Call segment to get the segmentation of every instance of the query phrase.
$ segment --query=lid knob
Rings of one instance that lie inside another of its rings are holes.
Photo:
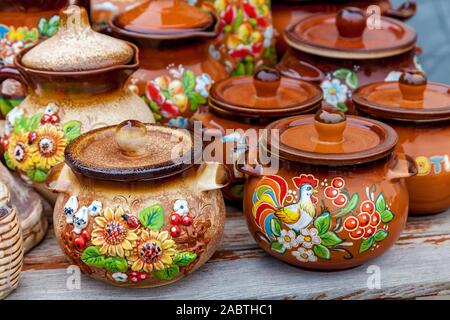
[[[275,97],[281,82],[281,75],[279,71],[272,68],[264,67],[256,72],[253,77],[254,86],[256,90],[256,95],[261,98],[266,98]]]
[[[87,12],[85,8],[74,5],[70,5],[60,10],[59,16],[60,14],[60,21],[59,32],[64,32],[68,31],[73,32],[79,32],[84,29],[90,29],[90,25],[88,16]]]
[[[127,120],[117,125],[115,132],[115,140],[123,154],[127,156],[134,157],[143,155],[145,152],[145,146],[148,141],[147,130],[146,126],[142,123],[136,120]]]
[[[403,97],[403,99],[413,101],[420,101],[424,99],[424,94],[427,84],[427,79],[426,75],[422,72],[418,70],[405,70],[401,75],[399,81],[399,88]]]
[[[316,131],[318,135],[318,143],[339,144],[344,141],[343,134],[346,127],[346,117],[344,113],[338,109],[331,106],[327,104],[323,104],[321,109],[315,114],[315,120],[314,124]]]
[[[350,38],[361,38],[367,24],[366,16],[364,11],[358,8],[354,7],[345,7],[337,14],[336,19],[336,26],[341,37]]]

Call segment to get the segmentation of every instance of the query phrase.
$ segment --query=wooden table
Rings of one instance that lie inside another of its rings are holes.
[[[48,234],[46,239],[26,256],[19,288],[8,297],[8,299],[195,299],[201,300],[208,299],[358,299],[381,298],[412,298],[428,296],[450,295],[450,211],[434,216],[409,219],[407,227],[397,244],[384,255],[370,263],[350,270],[326,273],[301,270],[274,259],[259,248],[250,235],[241,212],[237,208],[229,207],[225,235],[220,247],[211,260],[197,271],[183,280],[167,286],[153,289],[126,289],[110,286],[81,275],[80,289],[68,290],[66,283],[71,274],[66,273],[69,265],[55,241],[52,230]],[[381,289],[368,289],[367,280],[371,274],[367,273],[369,266],[379,266],[381,278]]]

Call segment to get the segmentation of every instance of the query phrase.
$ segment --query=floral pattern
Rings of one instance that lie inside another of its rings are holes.
[[[289,189],[289,184],[284,178],[276,175],[266,176],[258,183],[253,196],[253,213],[258,230],[256,235],[270,246],[271,250],[279,254],[291,253],[295,258],[304,263],[322,260],[332,260],[334,255],[339,255],[347,259],[352,259],[354,254],[347,248],[357,246],[358,253],[363,253],[369,250],[374,250],[379,246],[375,245],[389,236],[388,225],[395,217],[382,193],[375,198],[376,186],[366,187],[367,199],[360,202],[360,195],[356,193],[350,194],[343,177],[334,177],[330,182],[326,179],[320,181],[312,175],[302,174],[291,179],[295,190]],[[318,202],[313,194],[322,191],[324,201]]]
[[[344,112],[348,111],[347,103],[351,100],[352,91],[358,87],[359,82],[356,71],[359,67],[355,65],[354,70],[344,68],[338,69],[326,75],[325,79],[320,85],[323,92],[324,98],[325,101],[332,106],[339,109]]]

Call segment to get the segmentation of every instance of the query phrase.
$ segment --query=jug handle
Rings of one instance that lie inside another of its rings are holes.
[[[250,164],[248,160],[249,156],[249,150],[247,150],[241,154],[238,158],[235,163],[235,168],[240,172],[248,176],[259,177],[267,175],[275,174],[275,172],[268,172],[266,166],[265,168],[262,164],[261,165],[255,157],[253,160],[254,164]]]
[[[388,164],[388,169],[387,178],[391,181],[395,181],[404,178],[408,178],[417,175],[418,171],[418,167],[416,163],[413,158],[408,155],[402,153],[398,153],[392,158]]]
[[[403,3],[399,6],[400,7],[388,9],[384,14],[385,16],[397,19],[402,21],[407,20],[411,18],[415,15],[417,8],[417,4],[413,1],[408,1]]]
[[[55,193],[68,193],[69,191],[73,191],[75,186],[77,186],[77,179],[69,167],[63,162],[53,167],[50,171],[46,179],[45,184],[49,190]]]
[[[24,77],[23,76],[19,71],[18,69],[12,66],[7,66],[9,67],[0,67],[0,84],[4,81],[8,79],[13,79],[21,83],[25,91],[27,92],[28,88],[28,84]]]
[[[229,185],[232,180],[232,174],[230,170],[227,165],[217,162],[206,162],[201,164],[197,170],[197,189],[201,192],[210,191],[220,189],[225,187]]]

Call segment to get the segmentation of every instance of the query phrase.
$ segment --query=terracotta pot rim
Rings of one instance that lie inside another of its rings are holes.
[[[72,141],[66,148],[64,153],[66,164],[71,168],[74,173],[82,175],[92,179],[123,182],[144,181],[158,180],[167,178],[178,175],[195,166],[199,155],[195,153],[194,141],[195,141],[192,131],[188,131],[192,138],[192,148],[184,154],[189,156],[189,163],[184,163],[185,157],[179,158],[180,161],[174,161],[170,160],[155,164],[142,166],[131,168],[118,168],[95,166],[86,163],[81,159],[76,151],[80,144],[85,140],[100,134],[104,134],[108,131],[115,130],[116,125],[113,125],[92,130],[81,135]],[[175,130],[183,130],[159,124],[154,124],[146,123],[145,126],[160,127],[169,128]]]
[[[424,109],[404,108],[379,104],[369,100],[361,95],[361,92],[385,83],[383,82],[376,83],[373,83],[362,86],[353,92],[352,99],[357,109],[365,113],[379,118],[404,122],[416,122],[420,123],[444,121],[450,120],[450,105],[444,108],[428,108]],[[428,82],[427,86],[437,86],[441,87],[445,85],[433,82]]]
[[[64,77],[79,77],[95,75],[112,71],[121,70],[130,70],[134,71],[138,69],[140,64],[139,57],[139,50],[137,46],[130,42],[125,41],[134,51],[133,59],[127,64],[114,65],[107,67],[99,68],[90,70],[76,71],[61,71],[41,70],[41,69],[24,66],[21,62],[22,57],[31,49],[38,45],[38,43],[23,50],[15,57],[14,62],[14,66],[25,74],[29,74],[45,76]]]
[[[398,136],[395,130],[389,126],[379,121],[355,116],[347,116],[347,123],[359,126],[369,127],[379,135],[381,140],[379,144],[369,149],[350,153],[318,153],[299,150],[277,141],[279,146],[275,149],[278,153],[278,157],[282,160],[318,165],[330,166],[332,167],[363,164],[375,161],[384,158],[393,153],[398,141]],[[289,128],[288,124],[295,120],[296,122],[301,121],[304,123],[314,123],[314,117],[310,115],[300,115],[278,120],[268,125],[265,129],[279,129],[280,133]],[[271,135],[267,136],[262,136],[260,145],[268,152],[273,155],[272,150],[272,146]],[[283,123],[286,125],[280,127],[276,127]]]
[[[398,55],[408,51],[414,49],[417,41],[417,33],[411,28],[403,23],[403,27],[413,36],[405,39],[396,45],[389,48],[369,49],[363,49],[359,50],[355,49],[350,49],[332,48],[325,46],[312,43],[301,38],[293,31],[299,24],[316,17],[323,16],[335,17],[335,13],[325,15],[321,13],[307,16],[295,23],[287,27],[284,34],[284,38],[287,44],[294,49],[315,55],[329,58],[344,59],[379,59]],[[395,19],[383,16],[382,19],[398,25],[401,22]]]

